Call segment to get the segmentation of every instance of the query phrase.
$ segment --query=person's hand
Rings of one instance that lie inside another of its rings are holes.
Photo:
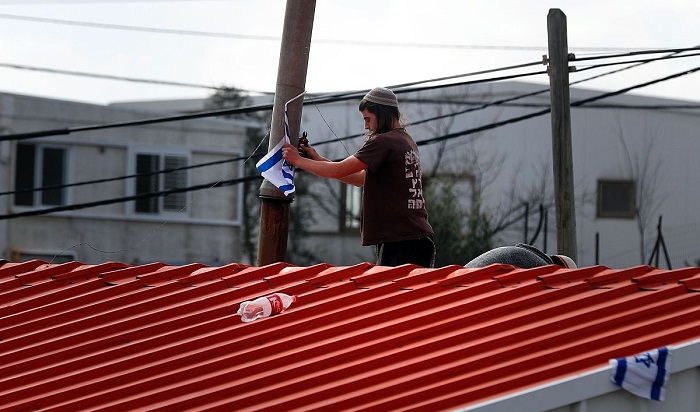
[[[302,152],[302,154],[301,155],[310,159],[318,161],[323,159],[316,151],[313,147],[307,144],[308,145],[300,145],[298,150]]]
[[[284,160],[288,163],[294,166],[297,166],[301,158],[299,151],[295,147],[288,143],[285,143],[282,148],[282,152]]]

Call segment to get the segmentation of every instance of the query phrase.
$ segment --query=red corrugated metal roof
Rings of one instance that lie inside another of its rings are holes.
[[[316,266],[296,267],[282,263],[261,267],[150,264],[134,266],[111,262],[91,266],[75,262],[57,264],[35,261],[0,265],[0,404],[3,410],[103,410],[196,411],[211,410],[450,410],[606,365],[609,359],[700,338],[700,268],[661,270],[646,266],[618,270],[599,266],[567,270],[554,265],[526,270],[500,264],[474,270],[455,266],[427,270],[409,265],[394,268],[378,267],[365,263],[349,267]],[[297,302],[283,314],[243,324],[236,314],[239,303],[274,292],[299,295]]]

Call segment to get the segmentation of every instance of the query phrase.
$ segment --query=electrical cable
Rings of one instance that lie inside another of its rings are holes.
[[[700,46],[693,46],[695,47],[681,48],[664,49],[646,50],[641,50],[633,51],[625,53],[621,53],[606,55],[599,55],[587,57],[576,57],[570,61],[579,61],[596,60],[613,58],[626,57],[650,54],[669,53],[673,54],[685,52],[692,51],[700,50]]]
[[[621,62],[602,63],[589,66],[582,68],[577,68],[576,72],[581,72],[593,69],[623,64],[639,63],[644,64],[651,62],[681,58],[700,56],[700,53],[693,53],[695,54],[677,55],[671,55],[652,59],[632,60]]]
[[[90,73],[86,72],[65,70],[8,63],[0,63],[0,67],[24,70],[43,72],[57,74],[111,80],[125,81],[139,83],[170,86],[194,88],[213,90],[224,90],[220,87],[202,85],[187,83],[171,81],[155,80],[129,77],[112,75]]]
[[[15,140],[21,140],[59,135],[65,135],[70,133],[119,127],[135,126],[182,120],[238,114],[267,110],[272,110],[272,104],[262,105],[231,109],[223,109],[212,111],[207,111],[190,114],[171,116],[133,121],[58,129],[16,134],[11,134],[0,136],[0,141]],[[535,64],[536,63],[526,63],[522,65],[512,66],[485,71],[464,74],[439,78],[393,86],[396,94],[415,92],[465,85],[506,80],[545,73],[540,71],[478,80],[421,87],[417,88],[400,88],[409,85],[431,83],[443,80],[510,69],[516,67],[523,67]],[[339,94],[323,95],[315,97],[315,102],[304,102],[303,105],[330,103],[362,97],[366,91],[359,92],[348,92]],[[695,47],[687,49],[672,49],[673,53],[699,49]],[[676,56],[667,56],[661,58],[648,60],[655,61]],[[626,64],[630,62],[612,63],[615,64]]]
[[[134,200],[165,196],[176,193],[181,193],[199,190],[204,190],[216,187],[223,187],[263,178],[259,174],[252,176],[247,176],[235,179],[224,180],[220,180],[216,182],[180,188],[176,188],[153,192],[142,193],[137,195],[128,196],[70,205],[66,205],[48,208],[32,210],[3,215],[0,215],[0,220],[47,214],[57,212],[81,209],[117,203],[121,203]]]
[[[23,133],[8,134],[0,136],[0,141],[21,140],[61,135],[67,135],[72,133],[99,130],[105,129],[153,124],[175,121],[188,120],[201,118],[241,114],[272,110],[273,104],[260,105],[229,109],[222,109],[179,115],[160,117],[140,120],[71,127],[56,129]],[[546,72],[536,72],[479,80],[409,89],[396,90],[394,93],[398,94],[456,86],[505,80],[541,74]],[[315,102],[305,101],[303,105],[330,103],[354,99],[364,96],[365,90],[360,93],[354,92],[328,96],[315,97]],[[436,80],[428,80],[431,82]]]
[[[669,80],[684,76],[690,74],[694,73],[700,70],[700,66],[695,68],[687,70],[661,78],[646,82],[635,85],[615,91],[606,93],[596,96],[571,103],[572,107],[580,106],[590,102],[600,100],[605,98],[623,94],[631,90],[647,86]]]
[[[99,183],[169,172],[177,170],[183,170],[236,161],[243,160],[246,156],[232,159],[170,169],[166,169],[149,173],[128,175],[114,178],[102,179],[76,183],[18,190],[6,192],[0,192],[0,196],[12,194],[47,190]],[[471,129],[421,141],[420,145],[427,145],[436,142],[479,132],[535,117],[548,113],[550,108],[542,111]],[[483,104],[478,107],[472,108],[457,112],[424,119],[409,124],[416,125],[444,118],[463,114],[490,106],[497,105],[550,91],[548,88],[534,92]],[[642,87],[695,72],[700,68],[680,73],[631,87],[620,91],[603,94],[587,100],[572,103],[571,106],[575,107],[583,105],[589,102],[624,93],[634,88]],[[316,143],[316,146],[347,140],[359,137],[364,134],[355,134],[346,137],[331,139]],[[627,108],[648,108],[652,106],[628,106],[617,105],[614,107]],[[698,105],[682,105],[671,107],[682,108],[700,108]],[[611,107],[605,105],[593,107]],[[668,106],[659,106],[663,108],[668,108]]]
[[[267,104],[230,109],[221,109],[210,111],[206,111],[181,115],[168,116],[131,121],[119,122],[94,125],[72,127],[32,132],[12,134],[8,134],[0,136],[0,141],[21,140],[60,135],[66,135],[71,133],[106,129],[123,127],[138,126],[176,121],[196,119],[201,118],[239,114],[252,113],[262,111],[272,110],[272,104]]]
[[[148,197],[163,196],[168,194],[219,186],[223,183],[230,182],[233,184],[240,179],[235,179],[227,181],[221,181],[214,184],[193,186],[186,188],[171,189],[164,191],[144,194],[83,204],[62,206],[55,208],[24,212],[17,214],[0,216],[0,220],[12,217],[17,217],[49,213],[56,211],[73,210],[79,208],[98,206],[103,204],[128,201],[137,199],[141,197]],[[512,118],[502,121],[436,137],[415,142],[417,145],[421,146],[430,144],[445,140],[467,135],[540,116],[550,112],[552,108],[547,109],[525,115]],[[594,97],[571,103],[573,107],[584,105],[588,103],[628,92],[628,91],[664,81],[688,75],[700,70],[700,66],[696,68],[688,70],[661,78],[622,89],[614,92],[604,93]],[[250,176],[241,179],[250,179],[259,178],[259,176]]]
[[[41,187],[20,189],[9,191],[0,192],[0,196],[10,195],[49,190],[61,189],[86,185],[104,183],[129,179],[169,173],[182,170],[187,170],[234,162],[248,159],[251,157],[241,156],[235,158],[209,162],[186,166],[158,170],[150,172],[133,174],[109,178],[99,179],[65,184],[45,186]]]
[[[256,35],[190,30],[172,29],[127,25],[78,21],[0,13],[0,19],[7,19],[54,24],[118,30],[203,37],[227,38],[262,41],[282,41],[280,36]],[[476,50],[536,51],[547,50],[547,46],[510,46],[488,45],[474,45],[434,43],[387,42],[354,40],[330,39],[311,39],[312,44],[331,44],[357,46],[382,47],[422,48],[441,49]],[[614,47],[572,47],[571,50],[586,50],[590,51],[599,50],[636,50],[640,48]]]

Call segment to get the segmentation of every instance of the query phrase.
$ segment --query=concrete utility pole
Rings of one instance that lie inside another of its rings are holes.
[[[569,61],[566,18],[565,14],[559,9],[550,9],[547,18],[549,63],[548,72],[550,79],[551,115],[554,185],[556,212],[557,244],[557,253],[567,255],[575,261],[577,256],[574,194],[573,164],[571,129],[569,79]]]
[[[284,122],[284,104],[304,91],[308,64],[315,9],[315,0],[287,0],[281,46],[269,144],[268,150],[276,146],[278,142],[284,138],[285,131]],[[261,186],[259,194],[261,199],[261,219],[257,261],[258,267],[286,260],[286,255],[290,210],[290,206],[294,196],[287,197],[266,179]],[[288,119],[292,144],[296,144],[299,132],[303,99],[299,98],[288,105]]]

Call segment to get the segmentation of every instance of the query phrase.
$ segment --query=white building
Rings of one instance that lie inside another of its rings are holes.
[[[87,126],[116,124],[157,118],[163,115],[126,108],[103,106],[0,93],[0,126],[4,140],[0,144],[0,173],[4,193],[0,198],[0,250],[3,258],[18,261],[36,258],[56,262],[71,260],[86,262],[120,261],[131,263],[158,261],[171,263],[194,262],[222,263],[241,260],[240,240],[241,186],[226,183],[242,177],[240,157],[248,124],[214,119],[203,119],[81,131]],[[44,137],[18,140],[13,138],[22,133],[59,130],[71,131]],[[148,196],[165,190],[175,190],[167,196]],[[96,183],[72,186],[72,184],[103,179]],[[199,185],[199,190],[177,191]],[[224,183],[221,187],[210,187],[217,182]],[[82,208],[95,202],[105,204]],[[25,191],[32,188],[45,188],[37,191]],[[166,174],[163,169],[177,169]],[[215,163],[204,167],[194,166]]]
[[[667,267],[666,252],[672,267],[697,266],[700,258],[700,220],[693,205],[700,205],[700,186],[694,180],[700,173],[697,157],[700,150],[700,103],[627,95],[608,98],[577,107],[575,102],[605,94],[605,92],[571,88],[571,119],[576,206],[577,260],[583,266],[598,264],[619,268],[649,263],[653,255],[652,265]],[[473,86],[458,86],[398,94],[401,109],[411,124],[409,131],[419,144],[424,178],[435,173],[462,176],[461,195],[467,204],[474,189],[481,193],[484,207],[497,224],[509,223],[498,235],[496,246],[528,241],[551,254],[556,253],[555,214],[552,171],[552,132],[549,112],[513,123],[508,121],[544,111],[550,106],[548,86],[515,82],[504,82]],[[308,132],[312,144],[328,158],[341,158],[353,153],[362,145],[362,137],[342,138],[361,134],[363,124],[357,108],[358,98],[330,104],[317,104],[313,98],[307,98],[300,129]],[[316,249],[333,264],[353,264],[363,252],[372,261],[371,248],[357,249],[358,223],[345,218],[343,206],[358,214],[359,190],[316,182],[316,194],[334,193],[329,197],[342,199],[338,214],[320,213],[314,226]],[[530,203],[528,219],[524,217],[524,203]],[[540,217],[539,204],[544,206],[548,213]],[[656,228],[662,216],[661,237]],[[423,123],[427,119],[441,119]]]

